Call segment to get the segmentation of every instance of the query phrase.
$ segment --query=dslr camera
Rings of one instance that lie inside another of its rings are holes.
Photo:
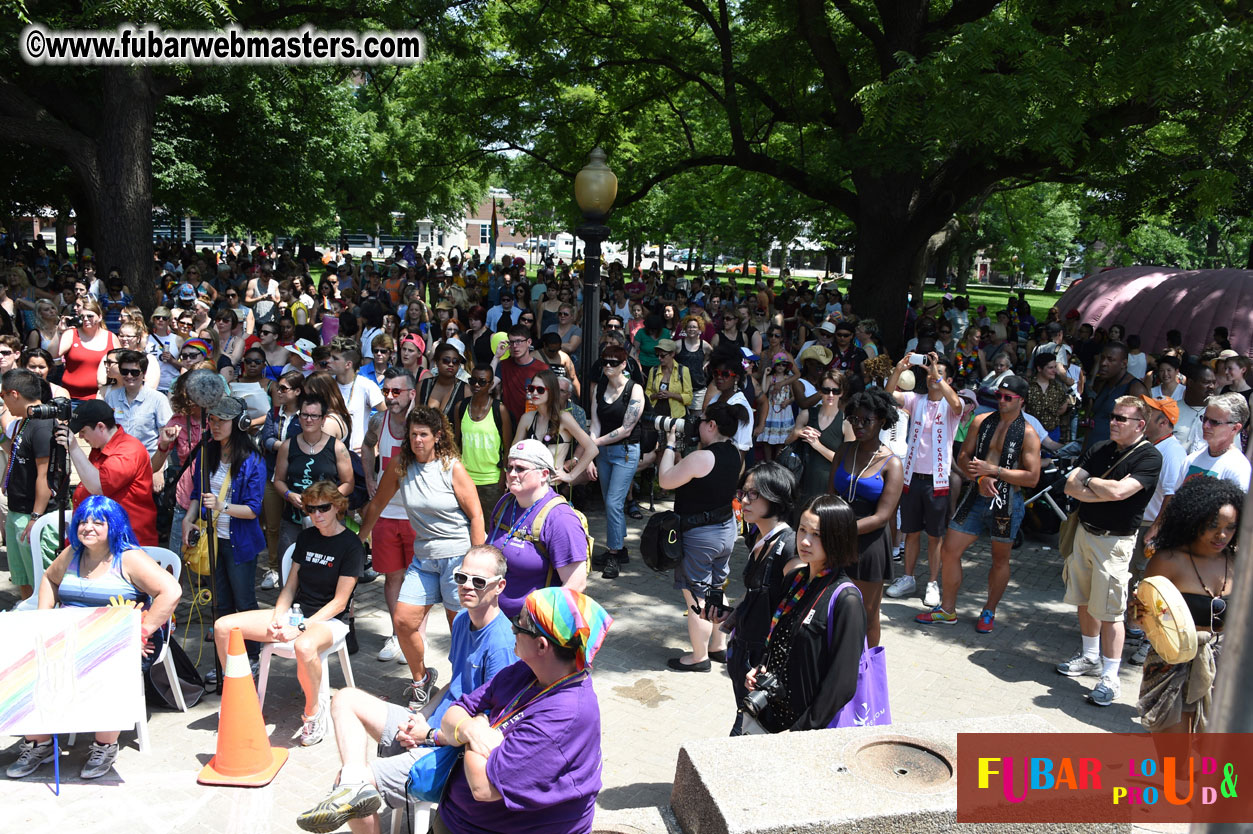
[[[673,427],[679,436],[684,436],[686,422],[684,418],[677,418],[669,416],[659,416],[654,417],[654,427],[657,432],[662,435],[667,435]]]
[[[755,689],[747,693],[743,700],[742,705],[745,712],[753,718],[758,718],[761,712],[770,702],[780,694],[781,684],[776,675],[768,672],[763,672],[758,674],[756,678]]]
[[[70,399],[62,397],[53,398],[50,402],[28,407],[27,417],[35,419],[54,419],[60,421],[70,421],[72,414],[72,404]]]

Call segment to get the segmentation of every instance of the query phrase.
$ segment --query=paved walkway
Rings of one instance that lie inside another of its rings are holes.
[[[1071,679],[1056,674],[1052,667],[1079,646],[1075,612],[1063,604],[1058,551],[1029,544],[1014,553],[1012,579],[993,634],[980,636],[972,628],[984,595],[989,557],[985,543],[969,551],[958,625],[919,627],[911,619],[922,607],[920,599],[884,600],[883,642],[888,654],[894,716],[899,722],[1028,712],[1042,716],[1060,731],[1138,731],[1134,702],[1140,670],[1123,665],[1121,698],[1110,708],[1097,708],[1084,700],[1095,678]],[[273,744],[292,747],[290,760],[270,786],[260,789],[209,788],[195,784],[196,773],[214,752],[218,701],[210,695],[186,714],[159,709],[150,717],[151,752],[140,755],[128,733],[114,774],[88,784],[76,779],[87,745],[83,738],[63,760],[61,797],[53,797],[50,767],[22,782],[0,782],[11,830],[98,832],[178,832],[182,834],[247,834],[296,830],[293,817],[320,799],[334,779],[338,761],[333,740],[305,750],[289,739],[298,729],[302,703],[292,664],[276,659],[265,712]],[[667,804],[678,751],[684,740],[727,734],[735,716],[730,686],[721,667],[708,674],[669,672],[665,659],[688,650],[681,598],[670,577],[651,573],[635,556],[616,582],[592,577],[589,591],[616,619],[596,664],[594,678],[603,716],[604,785],[598,805],[607,810]],[[372,693],[397,701],[408,678],[405,666],[374,659],[387,629],[381,579],[360,588],[357,598],[361,651],[352,658],[357,685]],[[442,616],[431,618],[429,655],[447,680],[448,631]],[[212,658],[195,625],[183,644],[194,659],[203,644],[202,669],[211,668]],[[604,545],[604,514],[598,507],[589,514],[598,549]],[[737,597],[745,550],[739,546],[733,564],[730,597]],[[16,598],[7,583],[0,586],[0,605],[7,609]],[[633,554],[643,522],[630,522],[629,541]],[[330,661],[332,686],[343,685],[337,662]],[[262,591],[262,604],[273,603],[274,592]],[[17,745],[0,755],[7,766]]]

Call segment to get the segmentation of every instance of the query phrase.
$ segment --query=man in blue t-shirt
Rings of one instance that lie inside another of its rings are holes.
[[[452,622],[450,653],[452,678],[441,698],[418,714],[351,687],[336,692],[331,707],[341,764],[337,785],[323,801],[296,818],[299,828],[316,832],[335,831],[347,822],[353,832],[378,831],[377,819],[372,819],[384,801],[395,810],[406,806],[406,781],[415,760],[433,751],[436,744],[446,744],[436,733],[445,710],[458,699],[486,685],[500,671],[516,662],[515,639],[509,620],[500,611],[498,600],[505,583],[506,559],[499,549],[483,544],[469,549],[455,573],[462,610]],[[371,762],[367,757],[372,740],[378,742],[380,757]]]

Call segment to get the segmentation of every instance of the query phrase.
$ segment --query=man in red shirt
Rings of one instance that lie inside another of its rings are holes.
[[[57,440],[68,449],[68,457],[81,481],[72,498],[75,506],[91,495],[103,495],[117,501],[128,515],[140,545],[158,546],[156,510],[154,498],[151,459],[145,446],[117,425],[113,410],[102,400],[90,400],[79,404],[68,425],[57,429]],[[91,454],[85,454],[70,433],[75,433],[92,448]]]
[[[516,325],[508,331],[507,343],[501,342],[494,360],[495,374],[499,379],[502,398],[515,426],[526,410],[526,389],[534,375],[549,368],[548,364],[531,354],[531,337],[529,329],[522,325]],[[507,349],[511,354],[508,358],[500,359],[501,354]]]

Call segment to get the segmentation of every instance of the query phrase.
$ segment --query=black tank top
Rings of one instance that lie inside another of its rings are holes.
[[[494,357],[494,353],[490,343],[492,333],[489,329],[485,329],[482,335],[474,339],[472,346],[474,361],[476,366],[490,366],[491,362]]]
[[[737,489],[741,464],[740,454],[731,441],[727,440],[710,445],[706,450],[714,454],[715,462],[709,474],[692,480],[675,490],[675,510],[681,517],[721,509],[731,510],[731,502]]]
[[[639,385],[632,380],[627,380],[619,397],[613,403],[606,403],[603,397],[605,389],[605,381],[601,380],[596,387],[596,400],[601,431],[603,435],[621,427],[623,422],[633,389]],[[636,444],[640,441],[641,423],[638,419],[628,436],[608,445]]]
[[[676,361],[688,369],[691,375],[693,389],[697,390],[705,387],[706,381],[703,367],[705,359],[703,347],[699,345],[696,350],[688,350],[685,345],[685,340],[680,339]]]
[[[335,449],[336,438],[330,437],[321,450],[311,455],[303,451],[299,436],[292,438],[288,453],[287,484],[292,492],[301,494],[315,482],[321,480],[328,480],[337,483],[339,479]],[[294,507],[288,506],[288,519],[299,524],[302,520],[300,512]]]

